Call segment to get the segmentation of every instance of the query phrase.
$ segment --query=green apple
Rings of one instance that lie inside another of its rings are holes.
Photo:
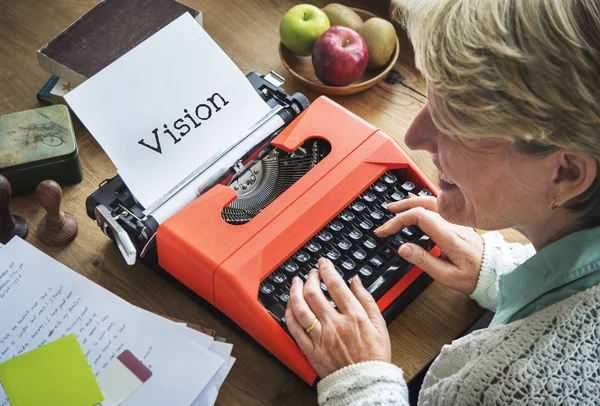
[[[330,28],[330,23],[326,13],[314,5],[306,4],[300,4],[291,8],[284,16],[280,25],[280,38],[285,47],[295,54],[305,56],[311,55],[313,45],[323,32]]]

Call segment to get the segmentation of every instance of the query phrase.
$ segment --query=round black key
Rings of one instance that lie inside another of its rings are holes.
[[[366,209],[366,205],[362,202],[358,201],[356,201],[351,204],[352,211],[353,210],[357,212],[361,212]]]
[[[369,262],[374,266],[378,268],[379,267],[383,264],[384,260],[380,256],[376,255],[372,257]]]
[[[321,282],[320,286],[322,290],[322,291],[326,293],[328,291],[327,287],[324,282]]]
[[[285,293],[280,294],[278,297],[281,302],[286,303],[289,301],[289,294],[284,292]]]
[[[396,201],[398,201],[403,200],[406,196],[403,192],[395,191],[391,196],[392,199]]]
[[[352,246],[352,243],[348,240],[346,239],[342,239],[342,240],[338,242],[338,247],[343,250],[347,250],[348,249]]]
[[[378,220],[379,220],[384,217],[384,213],[379,210],[374,210],[374,211],[370,213],[370,215],[373,219]]]
[[[283,267],[284,270],[289,273],[294,273],[298,271],[299,267],[296,263],[290,260],[285,263]]]
[[[356,265],[356,264],[354,261],[349,258],[348,258],[342,262],[341,266],[348,271],[350,271],[354,269]]]
[[[330,223],[329,226],[334,232],[338,232],[342,230],[344,227],[344,226],[341,222],[337,221],[334,221]]]
[[[432,196],[432,195],[431,191],[425,188],[418,193],[418,196]]]
[[[365,218],[360,224],[360,227],[364,229],[365,230],[369,230],[373,228],[374,226],[373,222],[370,220]]]
[[[401,187],[401,190],[405,192],[406,193],[411,192],[415,189],[415,185],[411,182],[410,181],[406,181]]]
[[[387,200],[386,200],[382,202],[381,205],[382,208],[387,210],[388,205],[392,203],[393,203],[393,201]]]
[[[349,221],[347,222],[354,220],[355,216],[354,213],[353,213],[349,211],[343,211],[340,217],[345,221]]]
[[[378,182],[373,185],[373,190],[374,190],[378,193],[383,193],[387,190],[387,186],[383,183]]]
[[[416,232],[415,228],[411,226],[407,226],[401,230],[401,235],[405,238],[409,240],[415,237]]]
[[[404,243],[405,241],[400,235],[396,234],[397,235],[394,235],[390,241],[394,246],[398,247]]]
[[[286,282],[287,280],[286,276],[283,274],[281,273],[271,274],[271,279],[274,283],[278,284],[282,284]]]
[[[367,255],[365,251],[363,249],[359,248],[353,253],[354,258],[355,258],[360,261],[362,261]]]
[[[374,193],[370,192],[367,192],[362,195],[363,200],[364,200],[369,203],[374,201],[378,198],[377,197]]]
[[[390,259],[395,256],[395,255],[397,251],[391,247],[390,246],[386,246],[380,251],[382,255],[388,259]]]
[[[359,269],[358,273],[364,277],[368,277],[372,275],[373,271],[373,270],[370,266],[366,265],[364,265]]]
[[[326,256],[331,260],[337,260],[341,255],[339,251],[337,249],[333,248],[331,250],[327,252]]]
[[[362,243],[367,248],[372,250],[373,249],[377,247],[377,241],[370,237]]]
[[[295,255],[296,260],[303,263],[307,262],[310,258],[310,255],[303,251],[297,251]]]
[[[355,240],[359,240],[363,235],[363,234],[360,230],[356,229],[354,229],[348,234],[351,239]]]
[[[333,236],[329,231],[325,230],[323,231],[321,231],[318,235],[318,237],[321,241],[326,242],[330,241],[333,237]]]
[[[397,181],[397,177],[392,174],[388,172],[386,172],[383,177],[384,182],[388,184],[393,184]]]
[[[321,248],[321,246],[318,242],[310,240],[305,246],[307,250],[314,253],[319,252]]]
[[[263,282],[260,286],[260,292],[266,295],[270,295],[274,290],[275,289],[273,285],[267,282]]]

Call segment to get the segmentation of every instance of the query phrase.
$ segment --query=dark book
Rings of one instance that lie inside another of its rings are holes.
[[[187,11],[202,25],[202,13],[174,0],[103,0],[48,43],[38,50],[38,58],[40,66],[55,75],[76,86],[95,74]]]

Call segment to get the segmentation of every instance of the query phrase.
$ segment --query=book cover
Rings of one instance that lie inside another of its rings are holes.
[[[188,11],[201,25],[202,17],[200,12],[173,0],[103,0],[48,43],[38,50],[38,60],[41,67],[75,86],[80,84],[183,14]]]

